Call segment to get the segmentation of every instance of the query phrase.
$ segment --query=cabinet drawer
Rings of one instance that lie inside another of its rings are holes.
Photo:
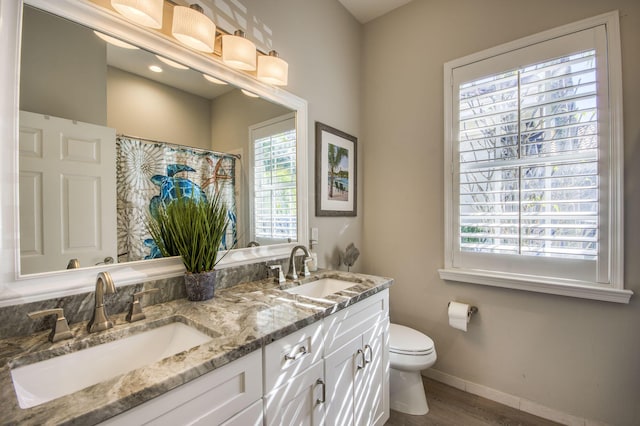
[[[283,384],[292,377],[300,373],[312,364],[321,359],[322,355],[323,339],[323,321],[319,321],[269,344],[264,349],[264,363],[263,367],[264,375],[264,394],[268,394],[273,389]]]
[[[106,421],[106,425],[193,425],[197,424],[218,425],[223,422],[261,398],[262,392],[262,372],[261,351],[258,350],[226,365],[217,369]]]
[[[324,353],[329,354],[336,350],[354,338],[363,333],[373,324],[388,316],[388,290],[384,290],[380,292],[324,319],[325,338],[324,347]]]

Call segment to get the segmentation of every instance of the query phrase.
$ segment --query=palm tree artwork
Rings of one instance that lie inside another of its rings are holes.
[[[329,179],[329,199],[348,199],[348,149],[329,143],[328,143],[328,149]],[[340,193],[334,195],[334,189],[335,189]]]

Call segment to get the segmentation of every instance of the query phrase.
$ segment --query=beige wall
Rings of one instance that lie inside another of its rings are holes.
[[[640,261],[640,222],[640,183],[640,81],[640,3],[636,0],[542,0],[531,2],[504,0],[418,0],[364,26],[362,99],[365,203],[362,270],[395,278],[390,304],[392,321],[412,326],[433,337],[438,352],[437,370],[574,415],[618,425],[640,425]],[[443,68],[444,62],[534,33],[615,9],[620,9],[623,64],[625,139],[625,274],[627,287],[636,293],[629,305],[624,305],[442,281],[436,271],[443,266]],[[458,300],[478,305],[480,311],[472,320],[467,334],[447,326],[447,301]]]
[[[206,149],[211,149],[211,101],[203,98],[113,67],[108,67],[107,102],[108,126],[116,129],[117,133]]]
[[[80,26],[61,25],[59,19],[44,13],[34,12],[32,8],[24,7],[24,25],[21,56],[20,109],[28,111],[100,125],[106,125],[106,49],[104,43],[92,35],[90,30]],[[65,49],[58,48],[65,45]]]
[[[226,152],[230,152],[241,149],[244,155],[248,155],[249,126],[260,123],[291,112],[291,110],[259,98],[252,98],[245,95],[239,90],[233,90],[211,101],[211,129],[212,137],[216,144],[216,149]],[[245,167],[249,166],[243,163]]]
[[[320,243],[317,248],[320,267],[338,267],[337,250],[344,250],[351,241],[363,251],[362,231],[363,212],[362,205],[364,183],[362,179],[362,154],[365,143],[359,143],[359,181],[358,216],[354,218],[331,218],[315,216],[315,155],[314,122],[320,121],[357,137],[361,136],[360,128],[361,26],[342,6],[338,1],[314,0],[242,0],[242,4],[246,7],[247,21],[253,24],[249,33],[258,28],[267,36],[270,46],[276,49],[289,64],[289,84],[285,89],[309,101],[309,145],[309,218],[310,226],[319,228]],[[352,270],[362,270],[361,258]]]

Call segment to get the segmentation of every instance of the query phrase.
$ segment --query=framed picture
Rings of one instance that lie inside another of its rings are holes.
[[[316,134],[316,216],[357,216],[357,138],[317,121],[315,126]]]

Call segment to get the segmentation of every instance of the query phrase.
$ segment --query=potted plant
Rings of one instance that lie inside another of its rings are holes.
[[[187,298],[192,301],[201,301],[211,299],[214,295],[216,272],[214,268],[222,257],[218,258],[221,243],[226,232],[229,222],[226,206],[218,193],[211,198],[182,196],[178,194],[177,198],[160,205],[149,218],[148,229],[163,257],[180,255],[186,269],[185,276],[185,283]]]

